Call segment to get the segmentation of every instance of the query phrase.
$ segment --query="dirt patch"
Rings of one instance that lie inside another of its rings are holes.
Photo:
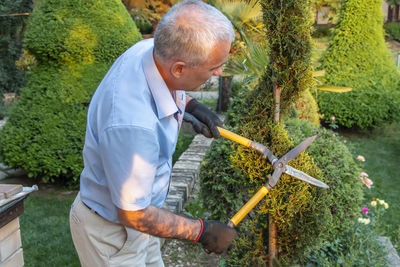
[[[223,260],[223,256],[214,254],[215,253],[208,254],[203,250],[201,245],[189,241],[173,240],[166,240],[162,248],[162,254],[165,266],[170,267],[208,266],[220,266],[219,262]]]

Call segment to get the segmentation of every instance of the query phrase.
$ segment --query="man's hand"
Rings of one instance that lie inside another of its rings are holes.
[[[214,112],[213,112],[204,105],[200,103],[195,99],[193,99],[188,102],[186,106],[185,113],[188,113],[197,119],[203,125],[199,125],[199,124],[195,122],[197,125],[191,122],[193,126],[195,131],[202,134],[207,137],[212,138],[210,137],[219,138],[220,134],[216,126],[222,127],[222,122]],[[205,125],[208,129],[204,129]]]
[[[200,242],[203,246],[203,248],[209,251],[213,252],[217,254],[221,254],[223,252],[228,249],[233,240],[237,235],[235,229],[230,227],[223,223],[218,221],[202,221],[203,226],[203,230],[197,242]]]
[[[212,138],[213,136],[210,131],[208,127],[197,119],[192,115],[185,111],[183,119],[186,122],[192,123],[191,124],[193,128],[196,133],[204,135],[205,137]]]

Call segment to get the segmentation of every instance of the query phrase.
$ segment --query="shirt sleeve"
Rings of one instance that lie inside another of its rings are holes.
[[[121,127],[112,127],[105,130],[103,135],[100,140],[99,147],[106,179],[113,203],[120,209],[133,211],[143,209],[150,205],[152,193],[152,188],[156,173],[158,163],[159,147],[155,133],[145,128],[130,126],[125,126]]]

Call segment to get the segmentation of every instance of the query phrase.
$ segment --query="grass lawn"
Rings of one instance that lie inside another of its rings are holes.
[[[80,266],[77,254],[73,245],[69,227],[69,213],[70,207],[74,199],[74,195],[60,197],[60,194],[48,195],[43,196],[41,192],[36,194],[31,194],[24,202],[25,209],[24,213],[20,218],[20,223],[23,252],[25,266]]]
[[[370,200],[374,197],[383,199],[389,204],[389,208],[386,213],[383,219],[385,224],[388,236],[390,236],[393,243],[397,243],[400,237],[400,229],[399,225],[400,219],[400,199],[399,195],[400,189],[399,171],[400,153],[400,121],[392,124],[376,129],[370,131],[356,132],[345,131],[341,133],[348,141],[348,145],[354,156],[363,155],[367,160],[360,165],[374,183],[371,189],[365,188],[366,200]]]

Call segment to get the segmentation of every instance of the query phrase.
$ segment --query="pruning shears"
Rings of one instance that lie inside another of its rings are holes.
[[[279,159],[265,146],[259,143],[250,140],[220,127],[217,127],[221,136],[243,145],[262,154],[264,158],[267,158],[272,165],[274,170],[272,175],[269,179],[257,192],[232,218],[227,224],[231,227],[236,226],[266,195],[277,183],[282,174],[285,173],[291,176],[309,183],[316,186],[324,188],[329,188],[329,186],[322,182],[312,177],[307,174],[286,164],[295,158],[309,147],[314,141],[318,135],[313,136],[306,139]]]
[[[299,144],[279,159],[265,146],[261,144],[236,134],[225,129],[217,126],[221,136],[254,150],[262,154],[264,158],[268,159],[274,170],[272,175],[268,180],[246,204],[229,220],[228,225],[233,228],[266,196],[278,182],[282,174],[285,173],[291,176],[309,183],[316,186],[324,188],[329,188],[329,186],[305,173],[286,164],[294,159],[311,145],[318,136],[318,134],[308,138]],[[184,115],[184,120],[192,123],[200,123],[197,119],[190,114],[186,113]]]

